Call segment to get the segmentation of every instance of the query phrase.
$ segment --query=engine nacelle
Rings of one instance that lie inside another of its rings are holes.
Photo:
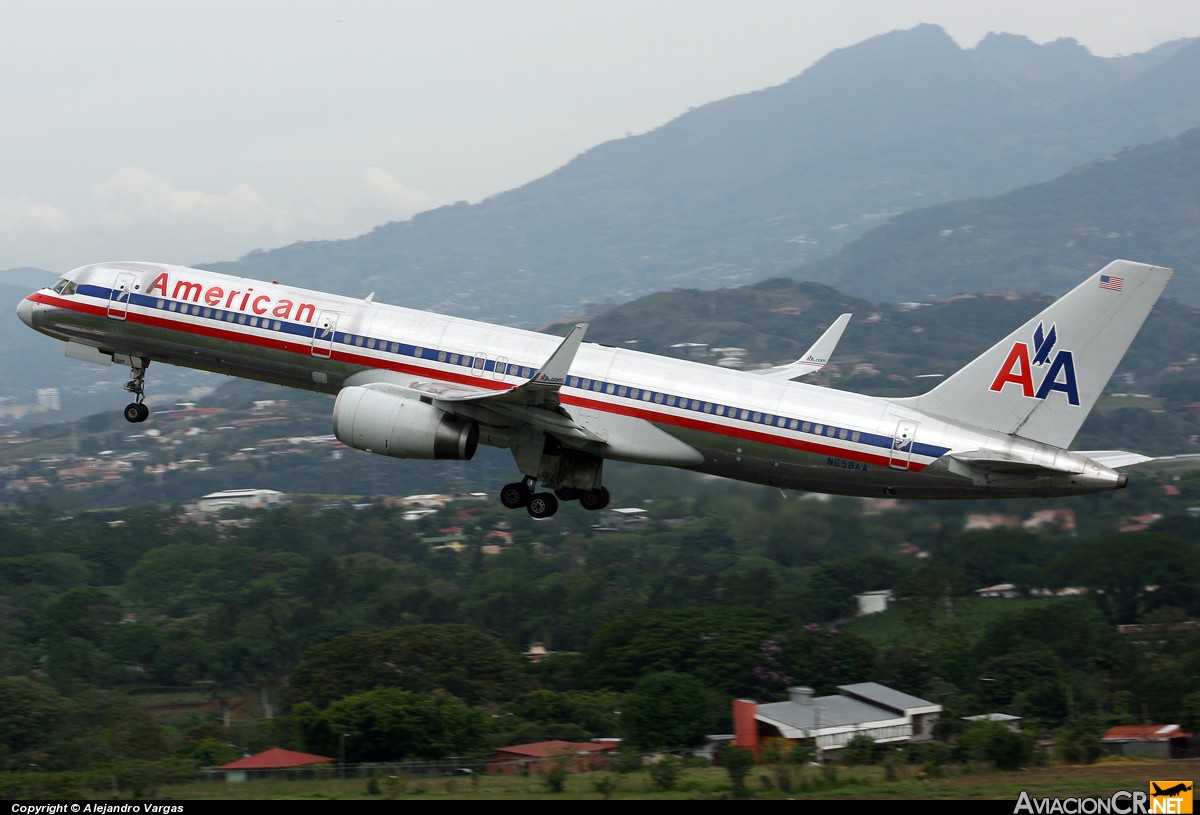
[[[445,412],[422,400],[412,398],[387,385],[369,385],[343,388],[338,394],[333,411],[334,432],[339,441],[355,449],[400,458],[470,460],[478,447],[479,431],[474,422]]]

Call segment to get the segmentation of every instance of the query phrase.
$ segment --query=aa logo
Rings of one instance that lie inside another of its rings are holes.
[[[1053,323],[1047,332],[1040,322],[1034,333],[1032,345],[1017,341],[1013,346],[989,388],[992,392],[1000,392],[1008,385],[1017,385],[1025,397],[1044,399],[1053,391],[1064,393],[1070,405],[1080,405],[1073,355],[1071,351],[1062,349],[1055,351],[1057,340],[1056,327]],[[1035,385],[1035,369],[1044,369]]]
[[[1190,815],[1193,811],[1193,783],[1189,781],[1150,781],[1150,813],[1162,813],[1166,815]]]

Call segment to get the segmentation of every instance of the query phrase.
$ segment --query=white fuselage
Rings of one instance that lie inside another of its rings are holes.
[[[1125,483],[1121,474],[1057,447],[947,421],[892,401],[585,342],[575,357],[559,398],[571,419],[605,441],[604,458],[668,465],[784,488],[853,495],[936,498],[948,497],[1066,495],[1112,489]],[[503,391],[525,383],[562,342],[558,337],[260,281],[163,264],[119,263],[81,267],[55,286],[33,294],[21,305],[22,319],[41,332],[106,354],[153,360],[334,394],[366,373],[402,385],[407,381]],[[1036,478],[996,478],[986,483],[951,472],[944,459],[949,452],[983,450],[1014,456],[1058,471]],[[645,421],[701,454],[697,459],[673,458],[673,452],[642,452],[635,429]],[[511,427],[481,427],[481,442],[509,447]]]

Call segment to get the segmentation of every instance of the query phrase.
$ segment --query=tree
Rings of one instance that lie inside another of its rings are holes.
[[[693,675],[705,686],[730,695],[746,694],[761,643],[787,626],[789,617],[778,613],[753,609],[726,607],[704,607],[669,611],[645,610],[624,616],[602,626],[591,639],[585,652],[594,686],[628,690],[643,676],[660,672],[681,672]]]
[[[765,696],[775,695],[794,685],[811,686],[818,694],[834,693],[838,685],[866,681],[872,676],[876,653],[874,647],[865,638],[851,632],[826,629],[814,623],[792,629],[787,633],[764,642],[760,648],[758,662],[754,669],[754,678],[758,692]]]
[[[635,748],[649,749],[699,745],[711,731],[716,721],[715,713],[717,702],[710,691],[697,679],[691,675],[673,672],[663,672],[646,676],[639,680],[625,702],[621,712],[620,733]]]
[[[1114,624],[1137,623],[1144,613],[1155,608],[1173,606],[1193,612],[1200,610],[1200,589],[1195,576],[1200,573],[1200,545],[1157,533],[1128,533],[1103,539],[1082,541],[1054,562],[1053,568],[1061,585],[1082,585],[1093,589],[1092,596],[1109,622]]]
[[[480,744],[487,726],[488,716],[484,710],[468,707],[458,700],[441,693],[416,693],[392,687],[377,689],[338,700],[321,713],[323,728],[308,727],[309,734],[318,734],[315,742],[307,742],[313,749],[340,752],[344,744],[347,761],[384,761],[411,757],[433,759],[465,754]]]
[[[402,627],[380,632],[369,631],[346,634],[307,650],[290,676],[286,695],[289,702],[311,701],[319,707],[327,706],[335,700],[378,687],[392,687],[426,694],[441,689],[468,704],[502,703],[531,688],[531,681],[523,669],[518,655],[487,634],[465,625],[428,625]]]
[[[755,763],[753,755],[748,751],[727,742],[720,742],[717,749],[717,763],[726,770],[729,775],[733,790],[733,796],[738,799],[746,798],[747,794],[745,780],[751,771]]]
[[[29,763],[29,754],[46,746],[68,707],[67,701],[54,689],[28,678],[16,676],[0,678],[0,769],[24,769],[23,765]]]
[[[997,721],[971,722],[963,729],[962,742],[968,756],[975,760],[989,762],[999,770],[1013,771],[1031,763],[1034,752],[1033,737],[1029,734],[1015,731]]]

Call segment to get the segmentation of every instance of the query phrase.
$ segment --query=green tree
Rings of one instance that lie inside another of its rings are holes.
[[[621,712],[620,731],[624,739],[635,748],[650,749],[699,745],[711,731],[716,721],[715,711],[717,703],[712,694],[700,681],[691,675],[673,672],[663,672],[642,677],[626,700]]]
[[[31,754],[46,747],[68,707],[67,701],[53,688],[25,677],[0,677],[0,769],[23,769],[31,760]]]
[[[321,708],[338,699],[378,687],[392,687],[422,693],[442,690],[469,704],[502,703],[529,689],[532,683],[522,666],[519,656],[485,633],[464,625],[429,625],[402,627],[380,632],[369,631],[346,634],[307,650],[290,676],[286,697],[291,704],[309,700]]]
[[[717,764],[725,769],[729,775],[732,785],[734,798],[742,799],[747,797],[747,788],[745,782],[755,763],[753,755],[748,751],[727,742],[720,742],[717,749]]]
[[[1033,758],[1035,745],[1032,736],[1026,733],[1014,731],[1005,725],[997,722],[986,721],[970,723],[964,728],[961,739],[967,755],[974,760],[990,763],[1000,770],[1013,771],[1030,764]]]
[[[1082,585],[1093,589],[1092,596],[1111,624],[1137,623],[1144,613],[1159,607],[1173,606],[1194,612],[1200,610],[1200,589],[1195,578],[1200,572],[1200,544],[1154,533],[1129,533],[1103,539],[1081,541],[1052,564],[1060,585]]]
[[[760,647],[758,661],[753,674],[757,691],[764,697],[776,695],[790,687],[798,685],[813,687],[817,693],[826,694],[835,692],[838,685],[867,681],[872,677],[876,654],[875,650],[868,640],[851,632],[825,629],[815,623],[794,628],[782,635],[767,641]]]
[[[392,687],[373,690],[336,701],[320,714],[324,727],[319,730],[310,727],[309,733],[324,733],[317,743],[309,743],[311,747],[333,754],[344,746],[347,761],[383,761],[407,758],[435,759],[465,754],[480,744],[487,727],[488,715],[484,710],[468,707],[458,700],[444,694],[415,693]]]
[[[693,675],[705,686],[730,695],[746,694],[761,643],[787,626],[789,618],[779,613],[753,609],[722,607],[705,607],[670,611],[646,610],[623,616],[602,626],[591,639],[585,652],[594,686],[628,690],[642,677],[659,672],[681,672]]]

